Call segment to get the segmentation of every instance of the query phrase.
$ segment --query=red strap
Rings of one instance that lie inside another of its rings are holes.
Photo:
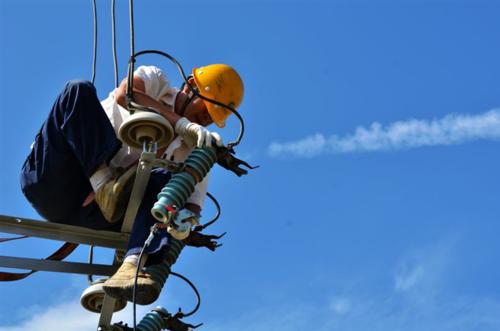
[[[44,260],[60,261],[70,255],[78,246],[78,244],[70,243],[67,242],[61,246],[58,250]],[[26,273],[16,273],[0,272],[0,281],[14,281],[24,279],[37,271],[33,270]]]

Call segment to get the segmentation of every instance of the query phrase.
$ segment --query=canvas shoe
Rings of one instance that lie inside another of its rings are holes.
[[[95,200],[99,207],[103,215],[108,222],[113,223],[117,222],[122,219],[125,213],[132,188],[134,183],[136,168],[132,167],[116,179],[114,179],[101,186],[95,193]]]
[[[111,278],[104,282],[103,287],[105,293],[112,297],[119,299],[123,299],[132,302],[133,300],[133,291],[136,272],[137,267],[132,263],[124,262],[117,271]],[[140,270],[138,274],[136,293],[136,303],[140,305],[147,305],[152,303],[157,300],[161,291],[161,285],[151,277],[151,275],[144,271]]]

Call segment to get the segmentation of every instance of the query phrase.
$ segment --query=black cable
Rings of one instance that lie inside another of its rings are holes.
[[[201,304],[201,298],[199,293],[197,289],[191,281],[187,278],[186,277],[172,271],[171,270],[170,274],[179,278],[183,280],[188,283],[188,284],[194,291],[196,295],[197,299],[197,304],[193,310],[189,313],[186,314],[181,312],[183,311],[179,307],[179,311],[176,315],[177,318],[182,318],[190,316],[194,314],[199,308]]]
[[[148,237],[145,241],[140,253],[138,261],[134,280],[134,284],[132,297],[133,305],[133,326],[134,326],[133,330],[135,331],[136,329],[136,295],[138,276],[141,265],[142,258],[145,250],[151,243],[154,238],[154,237],[158,230],[158,227],[159,223],[155,223],[150,229],[150,233]]]
[[[93,86],[94,85],[96,73],[96,66],[97,58],[96,60],[97,54],[97,15],[96,0],[92,0],[93,16],[93,23],[94,21],[93,28],[94,32],[93,41],[93,51],[92,72],[92,76],[91,80]]]
[[[118,87],[118,82],[119,76],[118,69],[116,45],[116,29],[115,0],[112,0],[111,4],[112,10],[111,16],[112,20],[112,51],[113,55],[114,71],[114,77],[115,87]]]
[[[141,262],[142,257],[146,248],[149,244],[148,240],[146,240],[141,250],[137,267],[134,281],[133,294],[133,330],[136,331],[137,322],[136,317],[136,295],[138,276],[140,268]],[[135,46],[134,28],[133,5],[133,0],[129,0],[129,14],[130,36],[130,45],[131,57],[135,52]],[[127,85],[130,86],[133,84],[133,79],[131,84],[130,80]],[[154,235],[154,231],[151,229],[151,235]],[[127,99],[130,98],[127,92]],[[129,65],[129,71],[130,69],[130,63]]]
[[[90,245],[88,261],[89,264],[93,264],[94,246],[92,245]],[[93,275],[89,274],[87,278],[90,285],[93,283]]]
[[[227,109],[236,115],[240,122],[240,132],[236,141],[229,144],[232,147],[237,146],[243,137],[244,129],[244,123],[240,114],[233,108],[227,105],[212,99],[202,96],[188,83],[188,79],[180,63],[172,56],[164,52],[153,50],[142,51],[135,54],[134,15],[133,0],[129,0],[129,13],[130,35],[130,52],[131,54],[129,62],[128,81],[127,95],[133,100],[133,77],[135,58],[138,56],[148,53],[163,55],[172,61],[178,68],[182,76],[184,81],[189,87],[193,94],[207,101],[225,108]]]
[[[131,108],[133,102],[133,77],[135,58],[140,55],[148,53],[153,53],[163,55],[172,61],[178,68],[182,76],[184,81],[189,87],[194,94],[202,99],[225,108],[236,115],[240,123],[240,131],[236,140],[228,144],[228,148],[233,152],[233,147],[237,146],[242,139],[244,132],[244,122],[241,116],[234,108],[212,99],[202,96],[190,85],[182,67],[178,61],[169,54],[159,51],[152,50],[144,51],[135,54],[134,17],[133,0],[129,0],[129,13],[130,35],[130,57],[128,71],[128,81],[126,97],[127,101],[127,107]]]
[[[136,331],[137,323],[136,300],[137,284],[138,280],[139,272],[141,268],[143,256],[146,248],[149,246],[158,230],[158,222],[151,229],[150,234],[146,240],[140,252],[138,260],[134,279],[134,283],[132,296],[133,308],[133,330]],[[190,316],[197,312],[201,304],[201,297],[198,290],[192,282],[186,277],[172,271],[171,270],[170,274],[179,278],[185,281],[194,291],[197,298],[197,303],[194,309],[190,312],[186,314],[182,312],[181,307],[176,315],[177,318],[181,318]]]
[[[134,26],[134,15],[133,4],[133,0],[129,0],[129,14],[130,34],[130,50],[131,56],[133,56],[135,52],[135,45]]]
[[[206,193],[206,194],[212,201],[215,205],[217,210],[217,212],[213,219],[206,223],[207,224],[201,225],[196,227],[195,230],[200,231],[201,231],[211,225],[215,222],[217,221],[221,214],[221,209],[220,205],[214,196],[209,192]]]
[[[135,53],[137,54],[132,53],[129,62],[127,76],[128,74],[127,97],[127,107],[137,107],[133,100],[133,79],[134,65],[136,57],[146,54],[155,54],[163,56],[167,58],[176,65],[184,81],[188,86],[191,91],[195,96],[219,106],[227,109],[233,113],[238,119],[240,123],[240,131],[236,140],[228,144],[228,148],[232,151],[232,148],[238,145],[242,139],[244,134],[244,123],[243,119],[239,113],[233,108],[225,104],[215,100],[211,99],[200,94],[194,87],[189,84],[188,79],[181,65],[174,57],[167,53],[161,51],[155,50],[146,50]],[[134,38],[131,38],[131,42],[132,42]],[[130,20],[133,22],[133,19]]]
[[[0,243],[11,241],[19,240],[22,239],[29,238],[29,236],[20,236],[18,237],[4,238],[0,238]]]
[[[129,0],[130,37],[130,46],[131,54],[128,67],[128,80],[126,97],[127,95],[127,106],[130,106],[133,102],[133,77],[135,58],[140,55],[148,53],[152,53],[162,55],[168,58],[176,65],[182,76],[184,81],[195,95],[205,100],[228,109],[237,116],[240,122],[240,132],[236,141],[229,144],[230,148],[236,146],[242,139],[244,131],[244,126],[243,119],[235,109],[217,101],[202,96],[189,85],[188,80],[181,65],[175,58],[168,54],[160,51],[148,50],[150,51],[143,51],[135,54],[135,47],[133,7],[133,0]],[[146,240],[141,250],[134,280],[133,295],[133,330],[136,331],[137,324],[136,315],[136,294],[138,277],[142,259],[144,252],[150,241]],[[185,317],[192,315],[199,309],[201,303],[201,299],[198,291],[192,282],[183,276],[172,271],[171,274],[180,278],[187,282],[193,289],[197,297],[198,302],[193,311],[187,314],[182,313],[180,309],[178,315]],[[220,216],[220,207],[214,198],[214,200],[219,209],[216,218],[209,223],[211,224]],[[154,235],[154,229],[151,230],[151,235]]]
[[[92,0],[93,20],[93,33],[94,31],[93,39],[93,51],[92,72],[92,76],[91,80],[93,86],[95,82],[97,55],[97,37],[98,39],[97,30],[97,9],[96,0]],[[91,245],[89,251],[89,264],[92,264],[93,260],[93,247],[95,247]],[[92,275],[88,274],[88,281],[91,285],[93,281]]]
[[[243,119],[239,113],[233,108],[225,104],[209,98],[202,95],[197,92],[195,92],[198,97],[211,103],[222,107],[227,109],[233,113],[238,119],[240,123],[240,131],[238,136],[236,140],[228,144],[228,147],[231,149],[236,146],[241,142],[244,132],[244,123]]]
[[[136,327],[137,320],[136,313],[137,315],[136,308],[136,295],[138,276],[139,272],[141,268],[141,261],[143,257],[144,252],[147,246],[149,246],[149,242],[146,240],[141,250],[138,261],[134,280],[133,294],[132,299],[133,297],[133,330],[136,331]]]

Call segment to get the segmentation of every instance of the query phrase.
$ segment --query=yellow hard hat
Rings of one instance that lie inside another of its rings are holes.
[[[212,64],[206,66],[193,69],[193,74],[196,86],[197,86],[201,95],[208,98],[229,106],[236,110],[243,98],[243,83],[238,73],[230,66],[223,64]],[[222,129],[225,125],[225,121],[231,113],[231,111],[223,107],[204,100],[209,114],[216,125]]]

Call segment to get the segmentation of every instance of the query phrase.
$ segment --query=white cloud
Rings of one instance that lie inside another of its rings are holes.
[[[342,315],[349,313],[352,307],[350,306],[352,305],[350,300],[346,298],[334,298],[330,303],[330,310],[332,310],[335,314]]]
[[[361,283],[355,282],[343,287],[339,281],[329,281],[318,285],[324,287],[324,296],[313,295],[309,298],[291,295],[284,300],[257,303],[254,309],[243,311],[238,315],[228,315],[220,314],[216,317],[203,319],[204,325],[200,330],[209,331],[235,330],[242,331],[259,331],[278,330],[295,331],[304,330],[327,331],[335,330],[352,331],[432,331],[436,330],[443,331],[465,330],[469,331],[500,330],[500,302],[494,297],[458,291],[443,290],[451,270],[456,270],[454,263],[463,263],[458,257],[458,253],[461,249],[459,238],[455,235],[402,254],[400,260],[392,268],[382,268],[383,274],[377,274],[376,270],[367,269],[362,274]],[[0,331],[30,331],[63,330],[82,331],[95,330],[99,315],[86,312],[80,306],[77,299],[52,307],[45,308],[44,312],[35,313],[27,320],[16,326],[0,326]],[[131,325],[131,304],[125,310],[115,315],[114,321],[125,321]],[[138,315],[139,319],[148,311],[150,307],[139,307]],[[169,296],[169,306],[177,306]],[[387,287],[384,280],[393,281]],[[25,307],[29,311],[40,311],[29,307]],[[335,293],[335,297],[328,297],[328,293]],[[199,321],[197,316],[190,321]]]
[[[405,265],[400,267],[401,269],[395,277],[395,289],[401,291],[406,291],[412,288],[424,277],[425,273],[424,266],[422,265],[418,265],[411,267]]]
[[[44,312],[35,313],[29,318],[18,325],[14,326],[0,326],[0,331],[35,331],[58,330],[84,331],[95,330],[98,325],[99,315],[87,311],[81,306],[79,300],[74,301],[64,302],[51,307],[45,307]],[[132,306],[130,303],[124,310],[114,314],[113,318],[113,322],[126,321],[131,326]],[[145,307],[137,306],[137,321],[139,322],[144,315],[150,310]],[[31,310],[39,310],[39,306]],[[24,309],[31,309],[29,306]]]
[[[327,142],[325,138],[322,134],[316,134],[316,135],[308,137],[299,141],[290,143],[282,144],[276,143],[272,143],[269,148],[269,153],[273,156],[284,154],[290,154],[301,157],[313,157],[323,153],[327,148]]]
[[[458,239],[456,236],[444,239],[432,245],[420,248],[406,254],[397,265],[394,274],[394,288],[397,293],[410,293],[414,298],[419,299],[425,298],[426,300],[432,298],[432,294],[436,292],[439,287],[439,282],[446,278],[449,265],[453,262]]]
[[[280,330],[295,331],[304,330],[327,331],[335,330],[352,331],[435,331],[446,331],[465,330],[469,331],[500,330],[500,303],[497,298],[458,290],[451,291],[446,285],[451,270],[456,270],[454,263],[464,263],[458,259],[460,248],[459,235],[450,235],[434,243],[416,248],[403,254],[392,270],[386,268],[381,275],[374,270],[367,269],[359,280],[347,285],[337,285],[343,282],[336,280],[323,283],[325,296],[334,291],[335,296],[328,298],[315,296],[309,300],[299,297],[293,297],[280,303],[266,304],[259,309],[249,310],[238,316],[228,316],[226,320],[208,323],[202,329],[206,331],[220,331],[224,330],[255,331]],[[384,279],[389,281],[386,287]]]
[[[285,303],[281,305],[275,305],[271,306],[267,305],[251,311],[247,311],[238,316],[228,316],[226,320],[219,321],[210,323],[206,323],[203,327],[203,331],[224,331],[228,330],[249,331],[258,331],[281,330],[291,331],[312,330],[311,325],[311,318],[313,320],[316,308],[300,302],[293,302]]]
[[[342,136],[333,135],[326,137],[320,133],[297,141],[284,143],[273,142],[268,149],[269,156],[280,156],[287,155],[310,158],[324,154],[398,150],[429,146],[460,144],[468,141],[479,140],[500,140],[500,110],[492,110],[478,115],[467,115],[451,114],[439,119],[435,119],[430,121],[413,119],[395,122],[384,127],[378,122],[372,123],[368,128],[358,127],[353,134]]]
[[[78,302],[66,302],[53,307],[49,307],[43,312],[32,315],[31,318],[16,326],[0,326],[0,331],[28,331],[61,330],[65,329],[77,331],[91,330],[96,328],[97,324],[96,315],[85,312]]]

